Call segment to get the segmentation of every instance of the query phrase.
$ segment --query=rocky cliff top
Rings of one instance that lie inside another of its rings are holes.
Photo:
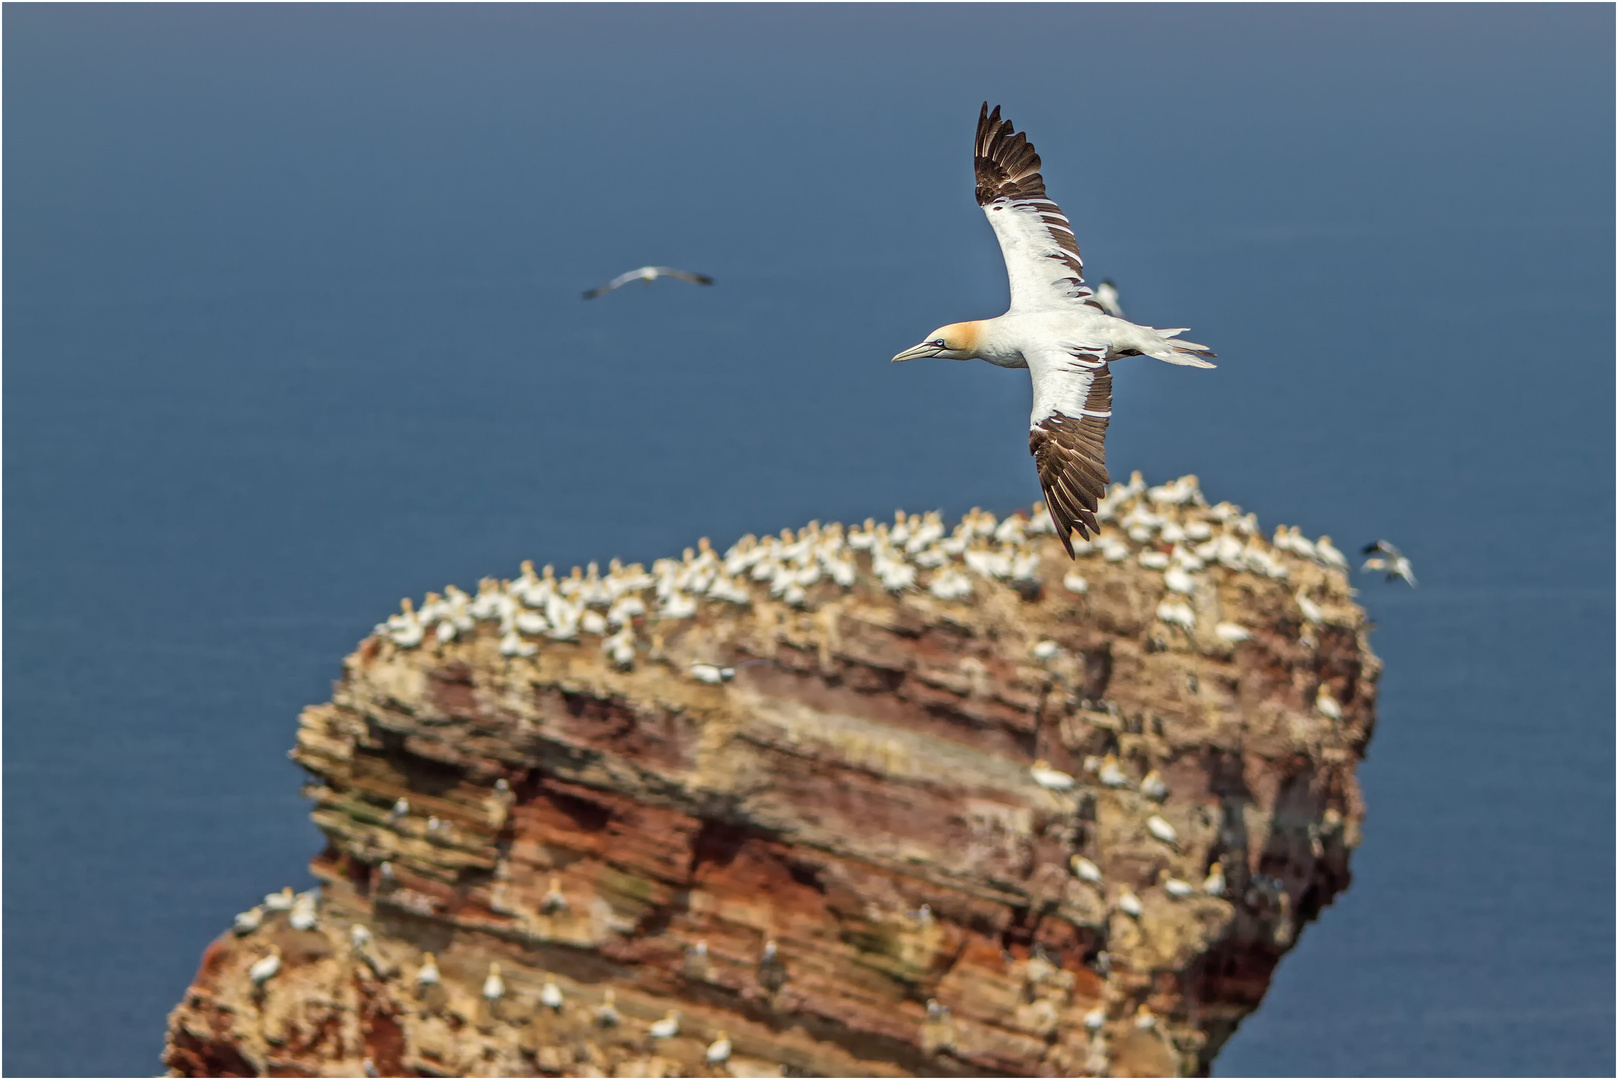
[[[1201,1072],[1261,995],[1299,928],[1344,888],[1363,813],[1353,772],[1372,731],[1378,666],[1337,549],[1203,499],[1193,476],[1149,490],[1137,476],[1103,501],[1104,533],[1068,562],[1041,507],[1002,519],[974,510],[951,529],[934,513],[745,537],[722,553],[706,542],[655,564],[536,572],[405,603],[348,657],[331,701],[304,711],[295,751],[329,845],[313,862],[318,891],[268,898],[207,949],[195,983],[171,1018],[165,1061],[175,1075],[1160,1075]]]

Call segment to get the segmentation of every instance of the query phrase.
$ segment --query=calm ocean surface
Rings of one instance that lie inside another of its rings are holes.
[[[1127,313],[1214,346],[1218,371],[1120,362],[1109,457],[1115,476],[1200,474],[1205,491],[1349,548],[1386,536],[1414,558],[1420,590],[1360,580],[1385,663],[1380,725],[1361,774],[1370,813],[1353,885],[1282,964],[1270,995],[1217,1062],[1220,1075],[1611,1074],[1614,1067],[1614,12],[1610,6],[1272,7],[7,7],[4,13],[4,1070],[10,1075],[153,1074],[165,1024],[209,940],[266,891],[304,882],[319,841],[286,755],[301,706],[326,699],[341,658],[401,598],[537,560],[652,559],[696,540],[908,509],[1008,508],[1038,496],[1025,441],[1027,378],[981,364],[886,362],[936,324],[1003,311],[1005,272],[971,193],[970,140],[979,101],[990,97],[1032,135],[1093,276],[1117,279]],[[648,261],[711,272],[717,287],[637,286],[585,305],[578,291]]]

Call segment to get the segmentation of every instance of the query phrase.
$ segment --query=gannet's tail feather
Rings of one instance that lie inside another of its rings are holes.
[[[1169,340],[1186,329],[1185,328],[1157,332],[1164,338],[1156,348],[1145,351],[1145,355],[1176,365],[1203,368],[1213,368],[1217,366],[1204,358],[1217,356],[1207,346],[1191,342]]]

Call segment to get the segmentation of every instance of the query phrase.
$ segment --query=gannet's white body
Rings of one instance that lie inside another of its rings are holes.
[[[1033,385],[1030,444],[1053,523],[1070,556],[1074,554],[1070,534],[1076,528],[1084,539],[1100,529],[1095,512],[1108,484],[1103,442],[1111,411],[1111,360],[1140,354],[1184,366],[1211,368],[1207,346],[1173,340],[1183,329],[1159,330],[1114,317],[1083,281],[1083,267],[1071,225],[1056,203],[1046,196],[1037,153],[1023,134],[984,103],[977,128],[975,163],[977,198],[1000,242],[1010,281],[1010,309],[998,318],[950,324],[933,331],[924,342],[894,356],[895,362],[919,358],[981,359],[1001,367],[1029,369]]]

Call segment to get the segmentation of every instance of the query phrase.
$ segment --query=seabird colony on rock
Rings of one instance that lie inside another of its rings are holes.
[[[1041,585],[1041,539],[1054,531],[1043,505],[1002,518],[974,508],[951,527],[939,512],[897,513],[891,523],[821,524],[761,537],[745,536],[722,553],[704,539],[677,558],[657,559],[650,568],[612,560],[604,570],[595,562],[564,576],[526,560],[512,580],[483,579],[474,596],[451,584],[417,604],[406,598],[399,611],[375,628],[376,635],[401,649],[436,649],[485,636],[510,663],[536,656],[548,642],[594,643],[613,667],[627,671],[645,659],[659,625],[757,605],[780,604],[807,610],[848,591],[876,591],[945,603],[974,602],[993,589],[1005,587],[1026,591]],[[1106,578],[1104,563],[1131,560],[1162,576],[1163,592],[1155,614],[1163,628],[1195,638],[1223,572],[1249,573],[1291,583],[1301,562],[1327,568],[1319,547],[1290,529],[1277,530],[1275,544],[1266,539],[1254,516],[1227,502],[1208,505],[1193,475],[1150,488],[1136,472],[1127,484],[1115,484],[1095,508],[1096,522],[1112,526],[1101,539],[1069,538],[1078,566],[1062,578],[1063,591],[1076,599],[1085,596],[1090,585],[1079,573]],[[724,685],[755,659],[732,664],[713,656],[684,658],[676,665],[698,683]],[[1212,639],[1232,649],[1253,637],[1251,629],[1223,620],[1212,627]],[[1301,616],[1310,624],[1327,617],[1306,586],[1293,588]],[[1044,663],[1063,654],[1058,643],[1035,638],[1026,643],[1030,656]],[[1109,787],[1127,782],[1115,763],[1100,778]],[[395,821],[412,812],[407,798],[398,798],[388,816]],[[266,898],[266,907],[291,902],[291,894]]]
[[[1040,159],[1031,143],[985,101],[978,120],[974,157],[977,199],[1000,243],[1010,282],[1009,311],[997,318],[948,324],[931,332],[924,341],[892,357],[894,362],[922,358],[981,359],[1000,367],[1029,369],[1033,387],[1030,447],[1057,536],[1072,556],[1071,532],[1086,540],[1099,531],[1098,505],[1109,483],[1103,443],[1112,408],[1110,362],[1129,356],[1149,356],[1177,365],[1211,368],[1207,346],[1174,340],[1184,329],[1159,330],[1119,319],[1083,280],[1083,263],[1069,220],[1045,192]]]

